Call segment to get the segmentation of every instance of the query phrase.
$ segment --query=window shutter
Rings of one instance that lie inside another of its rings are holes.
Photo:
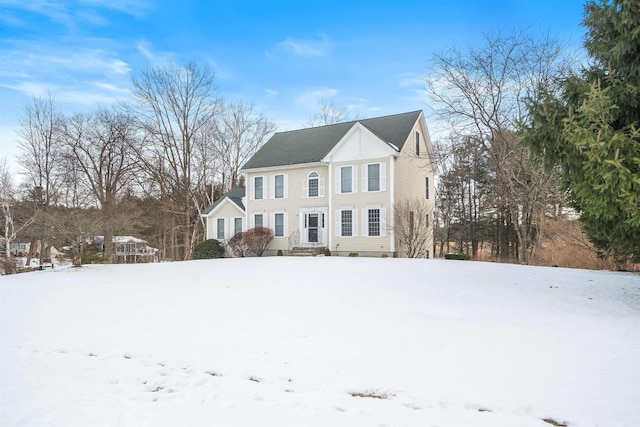
[[[386,208],[380,208],[380,236],[386,236],[387,227],[386,214]]]
[[[356,209],[352,209],[352,224],[353,236],[356,237],[358,236],[358,210]]]
[[[369,191],[368,188],[368,167],[365,163],[362,168],[362,191],[365,192]]]
[[[354,164],[352,171],[352,192],[357,194],[358,190],[358,180],[359,182],[358,175],[358,166]]]
[[[288,230],[288,213],[286,212],[284,213],[283,214],[283,236],[285,236],[285,237],[289,235]]]
[[[368,236],[368,209],[364,208],[362,210],[361,208],[362,218],[362,236]]]
[[[324,197],[325,178],[318,178],[318,197]]]
[[[276,232],[275,225],[275,213],[271,212],[268,216],[270,219],[270,224],[272,224],[272,230],[275,237]]]
[[[380,191],[386,191],[386,163],[380,163],[380,187]]]
[[[336,167],[335,170],[335,194],[340,194],[341,192],[341,167]]]
[[[288,198],[288,174],[284,174],[284,179],[283,177],[284,185],[284,197],[285,199]]]
[[[304,179],[303,182],[303,192],[302,197],[304,198],[308,198],[308,179]]]
[[[249,191],[250,200],[255,200],[255,181],[254,183],[255,177],[253,177],[249,180],[248,193]]]
[[[269,178],[270,184],[269,198],[271,199],[275,199],[275,175],[271,175]]]
[[[337,209],[336,211],[335,209],[335,234],[336,238],[341,236],[341,220],[342,216],[341,214],[341,210]]]

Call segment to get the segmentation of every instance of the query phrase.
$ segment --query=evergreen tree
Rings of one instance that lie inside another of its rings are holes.
[[[571,203],[578,211],[586,232],[596,247],[605,254],[640,260],[640,3],[635,0],[592,0],[586,4],[583,24],[587,29],[584,45],[591,59],[591,66],[558,82],[555,87],[549,87],[540,98],[531,103],[533,122],[525,139],[536,152],[544,155],[548,166],[560,170]]]

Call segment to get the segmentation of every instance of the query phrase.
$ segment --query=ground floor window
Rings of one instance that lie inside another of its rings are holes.
[[[341,210],[341,236],[346,237],[353,236],[353,210]]]
[[[254,226],[257,227],[263,227],[264,225],[263,214],[255,214],[254,217]]]
[[[368,209],[368,236],[380,236],[380,209]]]
[[[218,218],[217,221],[217,239],[220,240],[224,240],[225,238],[225,222],[224,218]]]
[[[275,236],[278,237],[283,237],[284,235],[284,214],[282,213],[276,213],[274,217],[275,221]]]

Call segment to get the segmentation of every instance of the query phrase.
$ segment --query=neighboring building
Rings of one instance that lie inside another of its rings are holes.
[[[17,257],[27,257],[31,249],[31,244],[32,242],[30,238],[15,238],[10,241],[10,254]]]
[[[404,200],[423,200],[430,218],[433,211],[434,166],[432,160],[432,149],[428,131],[422,110],[407,113],[277,133],[246,163],[241,171],[245,178],[246,187],[236,187],[202,214],[207,223],[207,238],[225,241],[237,232],[258,226],[273,228],[275,237],[268,253],[274,253],[278,250],[291,251],[295,248],[310,248],[327,247],[334,253],[345,255],[355,252],[362,256],[403,256],[403,250],[395,236],[393,224],[394,206]],[[426,256],[434,254],[431,242]],[[429,232],[432,241],[432,228]]]
[[[158,256],[159,250],[148,246],[145,240],[131,236],[113,236],[112,240],[115,247],[115,263],[139,263],[158,262]],[[96,246],[99,253],[104,252],[104,236],[94,236],[90,243]]]

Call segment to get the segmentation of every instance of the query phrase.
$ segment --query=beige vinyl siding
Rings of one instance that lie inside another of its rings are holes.
[[[225,200],[223,205],[212,215],[208,217],[206,222],[207,226],[207,239],[218,239],[217,229],[218,219],[223,217],[225,220],[225,240],[231,238],[234,232],[234,218],[243,218],[243,231],[246,230],[246,219],[244,218],[244,214],[235,203],[229,200]]]
[[[429,154],[432,150],[429,136],[427,131],[422,124],[422,120],[419,120],[414,127],[395,165],[395,201],[419,199],[427,202],[428,209],[432,214],[435,204],[434,172]],[[420,156],[415,156],[415,132],[420,133]],[[429,199],[426,199],[426,181],[427,176],[429,179]],[[429,247],[430,256],[433,256],[433,247]],[[430,224],[432,224],[433,217],[430,214]]]
[[[392,184],[390,157],[386,157],[355,161],[336,162],[332,164],[333,172],[332,211],[332,245],[331,250],[347,254],[351,252],[365,253],[392,253],[391,234],[388,228],[391,208],[390,202],[391,198]],[[351,193],[340,193],[340,171],[342,166],[352,166],[356,177]],[[368,211],[370,209],[379,209],[382,215],[381,231],[380,236],[368,236]],[[380,164],[380,191],[368,191],[367,174],[367,168],[368,164]],[[341,235],[341,210],[351,210],[354,230],[353,236],[346,237]]]
[[[248,186],[246,194],[253,194],[253,176],[263,176],[270,187],[274,181],[276,175],[285,175],[285,198],[277,198],[271,197],[274,193],[270,189],[264,193],[268,196],[261,200],[247,199],[247,218],[252,221],[255,213],[263,213],[265,225],[275,231],[275,225],[273,221],[275,213],[285,213],[285,236],[275,238],[269,249],[276,251],[280,249],[289,250],[289,237],[294,233],[299,231],[299,212],[300,208],[328,207],[328,195],[329,191],[328,176],[328,166],[321,164],[301,167],[253,171],[246,172]],[[310,172],[316,172],[318,176],[320,193],[323,197],[304,197],[309,193],[304,191]]]

